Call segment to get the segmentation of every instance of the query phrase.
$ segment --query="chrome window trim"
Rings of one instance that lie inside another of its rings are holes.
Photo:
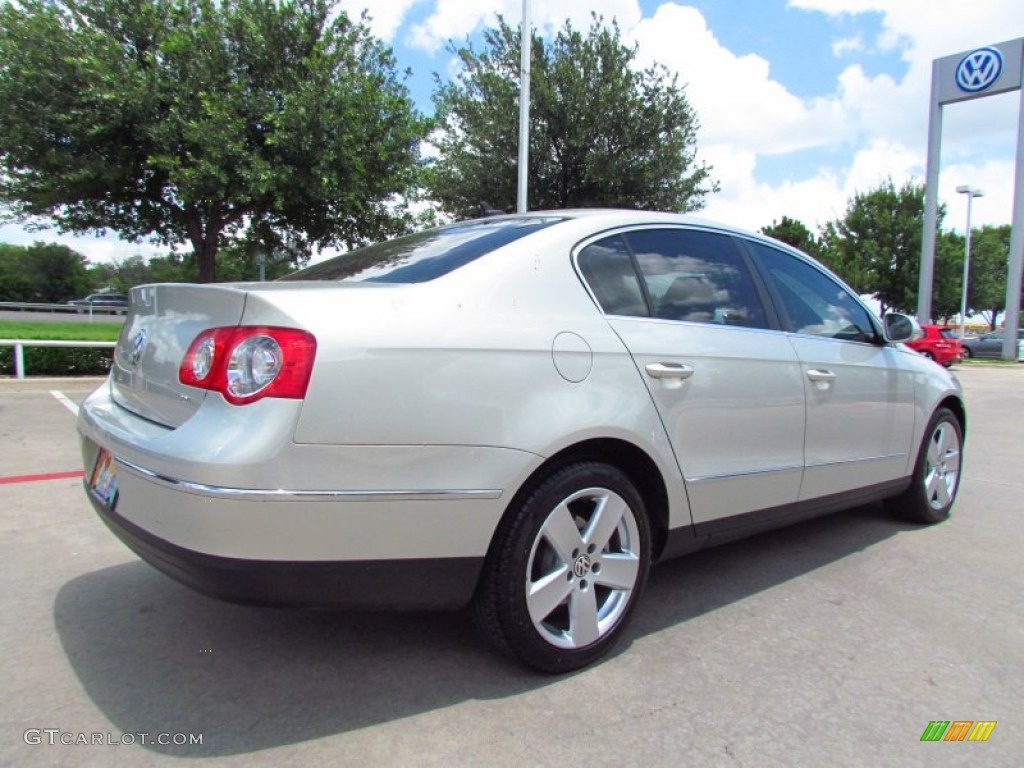
[[[502,495],[501,489],[374,490],[341,491],[323,490],[253,489],[222,487],[192,482],[166,476],[140,466],[122,458],[115,457],[115,461],[119,466],[148,480],[172,489],[192,494],[225,499],[245,501],[287,501],[296,500],[362,502],[464,500],[499,499]]]

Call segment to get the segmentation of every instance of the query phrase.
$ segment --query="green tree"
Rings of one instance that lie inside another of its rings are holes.
[[[822,259],[859,293],[874,295],[885,312],[888,308],[911,312],[917,305],[918,281],[924,214],[924,185],[907,181],[898,189],[890,178],[871,191],[856,194],[848,203],[845,215],[827,224],[822,233]],[[945,209],[939,208],[939,226]]]
[[[17,302],[30,302],[34,300],[36,289],[36,281],[37,277],[25,255],[23,246],[7,244],[0,244],[0,301]]]
[[[325,0],[22,0],[0,7],[0,123],[0,200],[18,217],[46,217],[68,231],[115,231],[127,239],[192,244],[202,282],[215,279],[216,253],[233,238],[252,240],[270,251],[288,240],[297,254],[316,246],[353,245],[405,229],[405,218],[394,212],[389,200],[410,188],[417,174],[419,143],[430,126],[414,109],[389,49]]]
[[[637,50],[622,43],[617,25],[607,26],[596,16],[585,35],[567,23],[549,44],[533,34],[531,49],[530,124],[528,190],[530,209],[607,206],[686,211],[700,209],[706,194],[717,190],[708,167],[695,161],[698,119],[676,78],[659,65],[642,70],[635,67]],[[484,50],[448,45],[463,65],[461,73],[445,84],[437,76],[434,97],[439,134],[435,141],[441,153],[428,174],[427,190],[446,212],[459,216],[477,215],[483,201],[503,210],[515,210],[517,199],[518,124],[520,33],[499,17],[499,27],[484,31]]]
[[[195,262],[194,254],[180,254],[173,252],[165,256],[154,256],[149,259],[147,266],[147,282],[156,283],[179,282],[195,282],[198,278],[198,272]],[[223,256],[223,252],[218,254],[219,259]],[[218,274],[222,270],[218,269]]]
[[[62,303],[70,299],[78,298],[92,291],[94,286],[88,270],[86,257],[65,245],[37,242],[30,246],[0,245],[0,301]]]
[[[991,329],[995,331],[997,317],[1005,308],[1011,229],[1010,225],[997,226],[987,225],[980,229],[972,231],[972,240],[969,288],[969,305],[972,310],[981,314],[989,324]]]
[[[808,254],[817,257],[820,253],[821,247],[817,237],[800,221],[784,215],[780,221],[773,220],[772,225],[761,228],[761,233],[794,247]]]
[[[946,322],[953,316],[959,314],[962,301],[964,238],[955,232],[948,231],[939,233],[937,237],[933,276],[932,313],[936,319]]]
[[[108,283],[119,292],[125,293],[133,287],[154,281],[150,280],[150,268],[145,258],[139,254],[116,261],[113,265],[113,277]]]

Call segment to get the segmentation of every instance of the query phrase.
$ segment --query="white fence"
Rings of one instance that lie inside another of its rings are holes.
[[[48,303],[14,302],[0,302],[0,311],[21,311],[88,314],[90,318],[94,315],[123,315],[127,313],[127,307],[121,306],[105,306],[56,304]]]
[[[24,347],[28,346],[41,347],[63,347],[68,348],[81,347],[104,348],[114,348],[117,343],[113,341],[43,340],[0,339],[0,346],[13,346],[14,358],[15,378],[20,379],[25,378]]]

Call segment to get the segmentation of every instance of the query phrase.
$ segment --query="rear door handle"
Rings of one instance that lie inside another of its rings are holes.
[[[648,375],[656,379],[678,379],[682,380],[690,378],[694,373],[694,368],[683,364],[675,363],[652,363],[646,365],[645,369]]]
[[[831,383],[837,379],[837,374],[829,370],[811,369],[806,372],[808,379],[817,383]]]

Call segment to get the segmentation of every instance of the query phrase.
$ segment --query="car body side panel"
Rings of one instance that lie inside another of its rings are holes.
[[[807,429],[805,451],[806,468],[800,499],[811,499],[900,478],[906,474],[915,420],[915,388],[913,372],[903,364],[904,353],[891,346],[799,335],[789,337],[804,369],[804,383],[807,395]],[[812,381],[813,371],[826,371],[836,375],[833,381]]]
[[[690,525],[691,519],[682,480],[658,414],[622,342],[587,295],[572,268],[569,256],[574,239],[541,244],[538,254],[518,253],[484,271],[476,262],[442,278],[396,295],[384,314],[369,318],[345,307],[345,298],[312,292],[304,296],[281,295],[274,302],[303,325],[328,312],[336,321],[318,332],[317,365],[295,434],[296,443],[384,445],[420,443],[496,446],[548,456],[592,438],[620,438],[635,445],[651,457],[665,478],[670,500],[670,526]]]
[[[963,408],[963,392],[959,381],[952,373],[928,360],[901,344],[894,347],[901,357],[898,364],[912,372],[915,392],[914,415],[914,423],[905,472],[906,477],[911,475],[922,443],[925,439],[924,430],[930,419],[941,403],[951,398],[957,400]]]
[[[637,368],[661,414],[685,480],[695,523],[796,502],[803,470],[804,396],[800,370],[793,350],[782,333],[707,324],[615,317],[610,322],[632,352]],[[689,366],[694,374],[685,380],[651,378],[645,366],[665,363]]]

